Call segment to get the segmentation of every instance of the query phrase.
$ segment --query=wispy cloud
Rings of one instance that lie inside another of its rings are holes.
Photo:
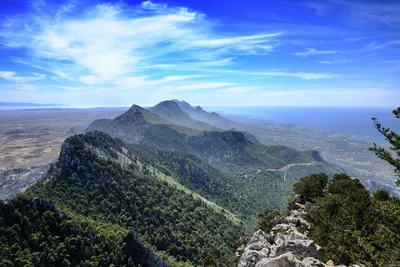
[[[333,54],[338,53],[338,51],[330,50],[318,50],[311,48],[309,48],[308,51],[304,52],[299,52],[293,53],[297,56],[304,57],[315,55],[328,54]]]
[[[349,61],[344,59],[342,60],[332,60],[318,61],[318,63],[325,64],[331,64],[344,63]]]
[[[388,46],[395,45],[400,45],[400,40],[394,40],[385,43],[381,43],[373,42],[369,43],[368,45],[363,48],[366,50],[379,50],[387,48]]]
[[[316,15],[323,16],[328,8],[327,5],[321,4],[322,3],[313,2],[312,3],[308,3],[307,6],[312,9],[318,14]]]
[[[11,81],[19,83],[25,83],[40,80],[45,78],[45,75],[37,73],[32,73],[32,76],[23,76],[17,75],[17,73],[13,71],[0,71],[0,78]]]
[[[186,60],[198,63],[201,67],[212,66],[220,66],[230,64],[235,54],[266,54],[272,52],[276,44],[276,39],[282,32],[264,33],[249,35],[231,36],[216,38],[210,23],[206,21],[204,15],[186,8],[169,6],[145,1],[132,12],[128,12],[121,6],[102,4],[86,12],[84,18],[71,18],[66,15],[78,8],[73,6],[63,7],[61,12],[57,12],[58,20],[51,17],[35,17],[29,18],[29,29],[21,28],[17,22],[7,24],[0,33],[3,45],[13,48],[21,47],[29,49],[32,54],[32,60],[41,60],[29,64],[51,72],[64,78],[71,78],[86,84],[102,84],[112,82],[122,77],[127,77],[136,72],[143,70],[143,66],[151,64],[158,64],[161,60],[184,53]]]
[[[293,77],[302,79],[307,80],[328,79],[330,79],[339,77],[339,75],[333,74],[320,73],[302,72],[263,72],[261,73],[257,73],[257,74],[266,76],[277,77]]]
[[[341,5],[347,7],[351,15],[348,17],[354,21],[362,23],[367,23],[378,22],[386,24],[393,26],[400,26],[400,18],[398,15],[400,12],[400,3],[397,1],[355,1],[333,0],[328,0],[328,2]]]
[[[210,89],[214,89],[224,87],[232,86],[236,85],[235,83],[227,82],[204,82],[202,83],[190,84],[175,86],[162,86],[160,91],[169,92],[167,93],[176,92],[192,91],[199,90]]]

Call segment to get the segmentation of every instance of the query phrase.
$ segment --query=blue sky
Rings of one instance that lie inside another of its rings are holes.
[[[204,0],[166,1],[119,1],[115,2],[89,1],[38,1],[0,1],[0,102],[60,103],[75,106],[128,106],[134,103],[146,106],[167,99],[183,99],[196,105],[211,106],[314,106],[397,107],[400,102],[400,1],[358,1],[354,0],[294,1],[231,0],[227,1]]]

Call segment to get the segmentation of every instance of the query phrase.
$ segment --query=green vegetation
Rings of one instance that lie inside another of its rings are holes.
[[[280,213],[276,210],[272,211],[270,209],[266,209],[258,215],[258,219],[256,223],[255,230],[261,230],[265,232],[265,233],[269,233],[272,229],[278,222],[280,217]]]
[[[320,174],[313,174],[307,177],[302,178],[299,182],[294,185],[294,191],[295,193],[300,195],[305,201],[311,201],[316,198],[323,196],[324,190],[325,189],[328,182],[328,177],[327,175],[323,173],[318,173]]]
[[[388,128],[383,127],[376,118],[372,118],[375,124],[376,129],[382,134],[389,143],[391,145],[390,150],[392,151],[386,150],[388,149],[378,147],[375,143],[370,149],[372,151],[380,158],[395,167],[395,171],[400,178],[400,135],[392,131]],[[396,118],[400,118],[400,106],[395,110],[393,110],[393,114],[394,114]],[[400,179],[395,183],[400,187]]]
[[[99,222],[115,225],[125,230],[134,229],[143,241],[150,245],[158,252],[163,252],[168,257],[182,263],[186,262],[202,266],[225,266],[234,260],[234,246],[236,238],[241,235],[240,226],[228,218],[224,211],[216,212],[201,200],[194,197],[171,186],[157,177],[158,173],[152,171],[152,167],[140,162],[130,149],[121,147],[121,143],[99,132],[94,132],[89,134],[71,137],[64,143],[58,165],[53,168],[47,178],[28,189],[25,194],[31,197],[38,197],[54,201],[61,210],[68,210],[74,218],[86,220],[94,229]]]
[[[8,267],[15,266],[122,266],[134,266],[138,262],[136,257],[131,257],[123,252],[122,248],[128,245],[123,242],[114,242],[95,233],[90,225],[84,221],[78,222],[73,220],[64,214],[59,212],[52,203],[36,199],[17,198],[6,202],[0,201],[0,266]],[[133,250],[138,248],[138,245],[128,247]]]
[[[322,246],[325,252],[326,259],[332,259],[336,264],[340,263],[348,265],[352,263],[363,264],[367,266],[387,266],[387,264],[394,264],[400,262],[400,199],[392,198],[386,193],[379,191],[372,197],[358,179],[353,179],[345,174],[336,174],[329,182],[325,189],[321,189],[326,180],[323,174],[307,176],[294,186],[296,193],[304,193],[309,197],[305,199],[316,203],[309,211],[307,219],[311,224],[309,235],[316,243]]]

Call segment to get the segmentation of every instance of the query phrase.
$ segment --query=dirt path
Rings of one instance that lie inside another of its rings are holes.
[[[285,172],[284,177],[284,181],[286,180],[286,176],[290,168],[296,166],[311,166],[316,165],[319,163],[317,162],[310,162],[308,163],[297,163],[289,164],[281,168],[277,169],[267,169],[264,171],[268,171],[279,172],[277,171]]]

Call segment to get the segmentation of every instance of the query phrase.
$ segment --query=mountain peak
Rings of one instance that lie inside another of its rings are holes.
[[[143,110],[143,108],[138,105],[135,104],[134,103],[128,111],[131,110],[132,111]]]
[[[149,108],[149,112],[150,111],[154,113],[163,118],[174,121],[174,120],[179,119],[179,120],[183,119],[187,120],[191,119],[190,115],[185,112],[178,104],[178,103],[172,100],[166,100],[168,101],[163,101],[159,103],[153,107]]]
[[[177,105],[176,101],[166,100],[164,101],[163,101],[157,104],[155,107],[158,106],[162,107],[175,108],[179,108],[178,103]]]

